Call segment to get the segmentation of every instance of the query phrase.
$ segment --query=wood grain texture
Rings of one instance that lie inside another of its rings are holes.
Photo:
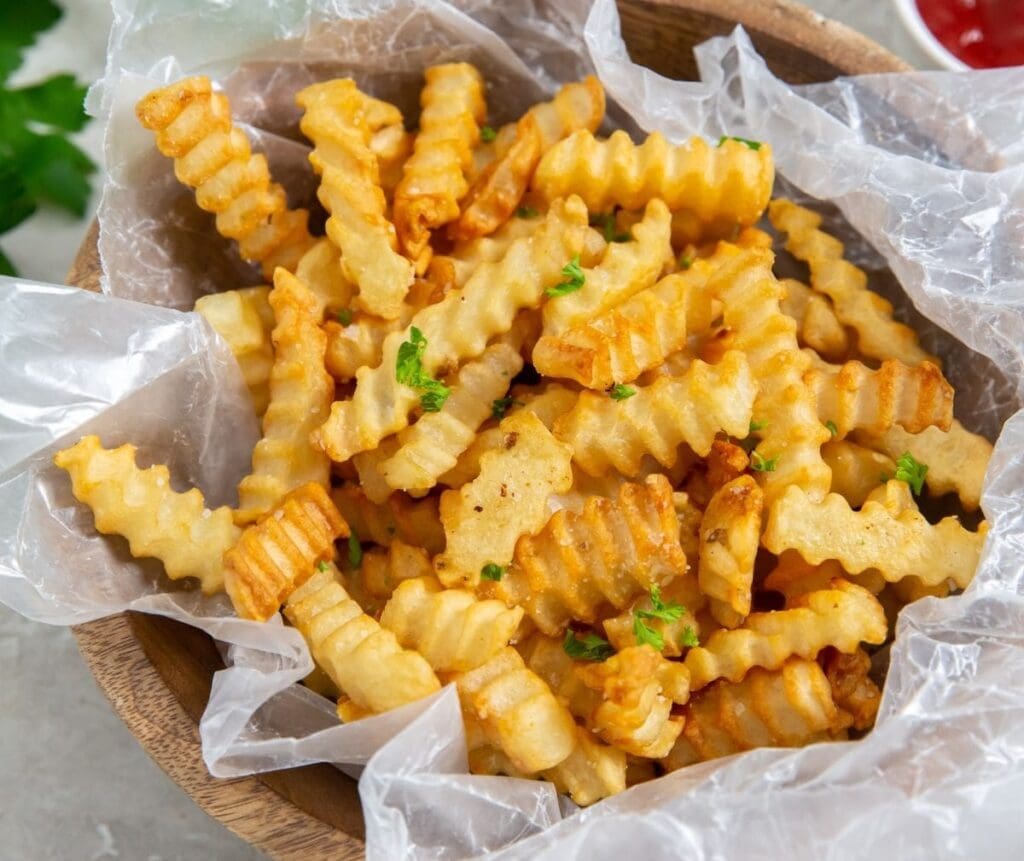
[[[202,760],[197,724],[208,697],[213,673],[223,665],[211,639],[203,632],[167,619],[128,612],[74,628],[82,655],[114,708],[153,759],[206,811],[229,829],[279,861],[345,861],[363,856],[363,821],[355,782],[328,765],[312,766],[239,779],[221,780],[210,777]],[[691,47],[711,36],[726,34],[741,22],[774,72],[793,84],[826,80],[841,74],[900,71],[908,68],[903,62],[858,33],[784,0],[619,0],[623,34],[633,59],[669,77],[691,79],[697,76]],[[68,284],[97,291],[101,272],[97,246],[98,230],[94,222],[68,275]]]

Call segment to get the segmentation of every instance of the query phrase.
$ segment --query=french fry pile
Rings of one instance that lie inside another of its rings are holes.
[[[933,522],[917,506],[921,495],[955,494],[964,512],[976,511],[990,445],[953,419],[953,390],[939,367],[809,210],[771,196],[774,172],[770,145],[737,138],[671,144],[656,132],[637,145],[622,131],[600,138],[605,95],[595,78],[570,84],[505,128],[489,128],[483,77],[467,63],[427,69],[418,132],[407,133],[401,113],[346,79],[317,83],[296,94],[327,220],[325,237],[313,237],[232,120],[227,100],[200,77],[152,92],[138,104],[138,117],[244,258],[260,262],[271,285],[227,290],[195,304],[235,353],[264,428],[235,507],[206,511],[200,491],[174,492],[165,466],[138,469],[131,444],[108,450],[90,436],[55,456],[101,532],[127,537],[133,554],[161,559],[170,578],[195,577],[207,594],[226,590],[240,616],[264,622],[280,613],[304,636],[317,666],[308,686],[337,700],[340,720],[359,720],[457,685],[473,772],[545,778],[583,805],[670,770],[763,745],[796,746],[845,737],[871,727],[881,694],[869,660],[906,602],[967,587],[977,564],[986,529],[967,530],[954,515]],[[773,237],[756,226],[766,213],[785,249],[808,266],[809,283],[774,276]]]

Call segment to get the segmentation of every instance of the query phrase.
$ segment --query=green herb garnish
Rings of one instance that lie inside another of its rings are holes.
[[[480,137],[483,142],[488,143],[492,142],[497,138],[497,133],[495,129],[487,124],[480,128]]]
[[[751,466],[755,471],[762,472],[772,472],[776,470],[779,460],[779,456],[768,459],[764,458],[760,453],[755,450],[751,452]]]
[[[506,569],[505,568],[494,563],[486,563],[481,570],[481,577],[483,580],[494,581],[500,581]]]
[[[340,324],[344,326],[347,326],[351,324],[353,319],[353,313],[350,309],[344,308],[337,311],[337,319]]]
[[[608,642],[595,634],[589,633],[581,639],[577,638],[575,632],[570,629],[566,633],[563,643],[563,649],[572,659],[599,662],[603,662],[614,655],[615,651]]]
[[[692,626],[686,626],[681,639],[681,644],[687,647],[695,647],[699,645],[699,640]]]
[[[762,145],[762,142],[751,140],[736,136],[726,135],[722,135],[718,142],[719,148],[726,140],[733,140],[745,144],[750,149],[756,151],[760,149]]]
[[[629,232],[624,232],[618,231],[614,212],[611,212],[592,216],[590,220],[591,226],[600,227],[602,228],[603,237],[606,243],[621,243],[631,241],[632,237]]]
[[[829,431],[833,439],[838,436],[838,429],[834,421],[828,420],[825,424],[825,426]]]
[[[321,573],[329,571],[329,566],[327,562],[322,560],[317,563],[317,570],[321,572]]]
[[[514,405],[522,406],[524,403],[509,396],[503,398],[492,400],[492,414],[493,418],[500,420],[504,417],[509,408]]]
[[[653,609],[638,609],[634,611],[635,615],[641,618],[654,619],[670,622],[678,621],[686,610],[684,606],[676,602],[664,602],[661,597],[659,586],[655,585],[650,588],[650,598]]]
[[[639,615],[634,614],[633,628],[633,632],[637,645],[649,645],[657,651],[661,651],[664,647],[664,638],[659,632],[650,627],[643,621]]]
[[[695,261],[695,255],[691,252],[686,252],[678,259],[678,265],[681,270],[686,270],[690,269]]]
[[[585,285],[585,275],[580,264],[580,255],[577,255],[561,269],[562,275],[568,279],[550,288],[547,288],[545,292],[548,297],[556,298],[579,290]]]
[[[621,401],[629,398],[633,396],[637,393],[635,388],[627,385],[617,383],[613,385],[609,392],[610,397],[614,400]]]
[[[539,211],[532,207],[523,205],[517,208],[516,213],[517,217],[524,219],[533,218],[539,215]]]
[[[398,382],[421,391],[420,402],[422,409],[426,412],[436,412],[440,410],[450,394],[449,388],[425,372],[422,365],[422,358],[427,345],[426,339],[417,327],[412,327],[410,331],[410,340],[404,342],[400,345],[396,361],[396,378]]]
[[[921,495],[925,478],[928,471],[928,466],[917,461],[909,451],[901,455],[896,462],[896,470],[894,476],[896,480],[903,481],[909,485],[914,495]]]
[[[351,530],[347,543],[348,553],[348,561],[351,568],[356,569],[360,567],[363,557],[363,553],[359,537],[355,531]]]
[[[767,421],[759,420],[752,420],[749,424],[749,432],[752,433],[763,430],[767,427]]]

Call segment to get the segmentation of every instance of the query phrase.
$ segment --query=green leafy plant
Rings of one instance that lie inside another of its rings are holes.
[[[68,134],[82,129],[88,120],[83,105],[86,87],[69,74],[57,74],[37,84],[14,88],[8,86],[9,79],[21,63],[24,50],[32,45],[38,34],[50,28],[61,16],[61,9],[50,0],[34,0],[28,4],[0,4],[0,234],[8,232],[32,215],[41,204],[53,205],[80,217],[85,215],[90,192],[88,177],[96,170],[95,164],[68,138]],[[10,260],[0,250],[0,274],[16,274]]]

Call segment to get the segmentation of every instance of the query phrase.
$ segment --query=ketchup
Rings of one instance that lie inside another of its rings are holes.
[[[919,12],[926,25],[945,48],[969,66],[976,68],[985,68],[1024,65],[1024,0],[916,0]]]

